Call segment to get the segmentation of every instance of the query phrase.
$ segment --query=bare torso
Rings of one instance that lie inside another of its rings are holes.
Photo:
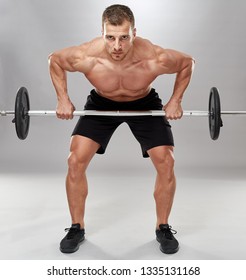
[[[84,55],[80,62],[76,62],[78,68],[82,67],[80,71],[84,73],[86,77],[95,88],[99,95],[115,101],[132,101],[143,97],[147,95],[151,88],[151,84],[153,81],[163,70],[159,64],[157,53],[154,46],[148,41],[137,37],[132,48],[132,49],[122,61],[115,61],[105,52],[102,38],[96,38],[91,42],[81,46],[84,50],[83,51]]]
[[[159,75],[176,73],[176,77],[172,96],[168,102],[164,107],[167,118],[174,119],[180,118],[182,114],[181,100],[185,90],[189,83],[192,73],[194,61],[189,55],[173,50],[167,49],[154,45],[149,41],[136,36],[134,41],[122,59],[121,54],[115,53],[111,53],[105,47],[105,43],[102,36],[79,46],[71,47],[55,52],[49,56],[50,68],[50,73],[57,95],[58,101],[57,110],[57,116],[63,119],[72,119],[75,108],[69,97],[67,86],[66,71],[83,73],[97,91],[99,95],[115,101],[131,101],[139,99],[147,95],[152,87],[152,83]]]

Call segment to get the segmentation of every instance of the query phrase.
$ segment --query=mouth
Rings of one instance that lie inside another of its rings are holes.
[[[122,60],[123,59],[125,54],[123,53],[125,52],[120,51],[122,52],[113,52],[111,53],[111,57],[115,60]]]

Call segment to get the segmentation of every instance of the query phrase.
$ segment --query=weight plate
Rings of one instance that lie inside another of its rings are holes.
[[[27,137],[29,129],[30,119],[29,115],[26,113],[30,110],[30,105],[28,93],[27,89],[25,87],[21,87],[18,91],[16,96],[15,105],[15,126],[17,135],[19,139],[23,140]]]
[[[210,91],[209,104],[209,114],[210,112],[209,119],[209,127],[210,135],[213,140],[217,140],[219,136],[220,132],[220,127],[222,126],[221,113],[221,109],[219,93],[217,88],[216,87],[212,87]]]

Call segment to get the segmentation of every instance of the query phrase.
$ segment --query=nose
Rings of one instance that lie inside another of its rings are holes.
[[[118,39],[115,40],[114,49],[116,51],[120,51],[122,47],[121,46],[120,40]]]

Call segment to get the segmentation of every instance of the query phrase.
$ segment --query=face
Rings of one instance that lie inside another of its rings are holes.
[[[104,24],[103,30],[102,32],[104,40],[106,50],[113,60],[118,61],[120,61],[124,59],[131,48],[133,44],[134,39],[136,35],[136,29],[132,29],[130,22],[126,21],[121,25],[119,26],[115,26],[110,24],[106,22]]]

